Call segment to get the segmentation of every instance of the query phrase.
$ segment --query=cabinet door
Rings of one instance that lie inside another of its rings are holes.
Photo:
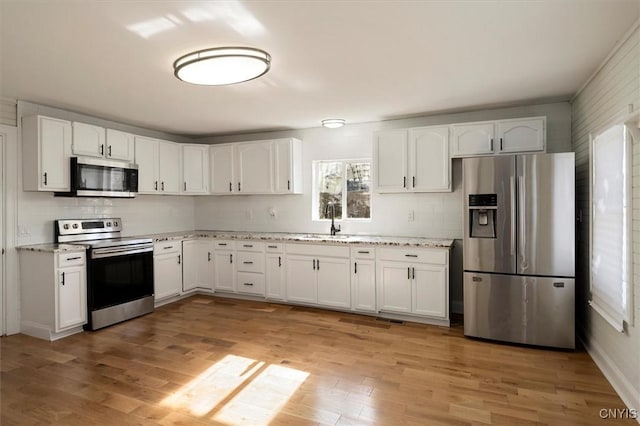
[[[287,255],[286,260],[286,284],[287,300],[292,301],[308,303],[317,303],[316,287],[317,279],[316,271],[314,267],[315,263],[315,258],[308,256]]]
[[[64,329],[70,327],[78,326],[86,323],[87,319],[86,273],[86,268],[84,265],[80,267],[66,268],[58,269],[57,299],[56,310],[56,332]]]
[[[375,189],[378,192],[405,192],[407,189],[408,170],[407,169],[407,130],[392,130],[377,133],[374,143]]]
[[[162,193],[176,194],[180,192],[181,184],[181,153],[180,144],[171,142],[161,141],[159,143],[159,169],[160,191]]]
[[[280,300],[285,300],[285,267],[282,253],[268,253],[266,256],[266,267],[265,271],[266,287],[266,297],[268,298]]]
[[[411,190],[415,192],[428,192],[451,191],[451,174],[449,148],[449,128],[446,126],[434,127],[411,129],[409,133],[409,168],[411,179],[409,183]]]
[[[45,117],[38,117],[39,136],[40,180],[39,190],[50,191],[70,191],[70,176],[69,178],[70,164],[69,159],[71,154],[72,136],[71,123],[67,121],[52,119]]]
[[[97,157],[104,157],[106,148],[105,143],[105,129],[102,127],[81,123],[73,122],[73,136],[72,151],[74,155]]]
[[[171,253],[171,254],[156,256],[154,258],[154,289],[156,301],[169,297],[179,295],[182,288],[182,257],[181,253]]]
[[[212,246],[210,242],[206,240],[193,240],[189,241],[183,241],[182,249],[183,257],[183,292],[197,288],[205,288],[213,291],[213,265]]]
[[[411,265],[407,263],[397,262],[380,261],[378,264],[378,271],[379,285],[378,293],[379,310],[383,311],[407,313],[411,312],[411,299],[412,295],[411,276]]]
[[[158,192],[159,186],[159,175],[158,171],[159,159],[159,148],[157,140],[150,138],[135,136],[135,161],[138,165],[138,192],[144,194],[153,194]]]
[[[494,151],[494,122],[482,123],[458,124],[452,126],[452,155],[460,157],[487,154],[492,154]]]
[[[316,259],[317,285],[317,300],[318,304],[327,306],[349,308],[351,307],[350,298],[351,289],[350,282],[350,263],[349,259],[332,258],[325,258],[321,257]]]
[[[105,154],[108,159],[120,160],[130,162],[134,162],[134,135],[124,132],[111,129],[106,129],[106,150]]]
[[[296,139],[284,139],[282,140],[276,140],[272,141],[274,161],[274,193],[302,193],[301,158],[301,142]]]
[[[209,147],[210,157],[210,186],[212,194],[229,194],[234,192],[236,188],[234,181],[234,168],[233,145],[215,145]]]
[[[273,189],[272,179],[273,175],[273,168],[272,147],[270,142],[258,142],[254,143],[244,143],[236,145],[236,159],[238,180],[236,189],[239,193],[256,194],[264,194],[271,193]]]
[[[497,134],[499,142],[499,152],[509,153],[526,152],[542,152],[545,148],[545,123],[546,121],[544,117],[519,120],[503,120],[497,122]]]
[[[209,158],[208,155],[208,146],[204,145],[181,145],[182,150],[183,192],[193,194],[204,194],[208,193],[209,176],[208,169]]]
[[[214,251],[213,255],[214,261],[214,287],[216,291],[221,291],[236,292],[236,283],[235,276],[236,278],[234,259],[234,253],[231,251],[224,250],[220,251]]]
[[[414,275],[413,284],[412,311],[416,314],[431,316],[435,317],[446,318],[447,314],[447,268],[443,266],[414,264],[413,267]]]
[[[352,295],[352,308],[356,310],[363,311],[374,312],[376,311],[375,260],[353,259],[352,264],[351,289]]]

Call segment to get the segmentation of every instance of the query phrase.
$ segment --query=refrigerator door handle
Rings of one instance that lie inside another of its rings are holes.
[[[521,273],[524,273],[528,267],[526,259],[526,254],[525,250],[526,246],[526,231],[525,224],[526,204],[525,206],[526,195],[525,180],[524,176],[518,176],[519,208],[519,231],[520,236],[519,241],[519,254],[521,258],[521,262],[520,266],[521,270]]]
[[[511,175],[510,180],[510,190],[511,194],[510,206],[511,218],[510,241],[510,255],[513,256],[515,255],[515,250],[516,228],[516,192],[515,177]]]

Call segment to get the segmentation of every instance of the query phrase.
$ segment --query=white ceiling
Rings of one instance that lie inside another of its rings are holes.
[[[0,0],[1,95],[76,111],[129,124],[186,135],[204,135],[319,126],[321,118],[344,117],[348,123],[372,121],[445,111],[553,100],[569,100],[639,17],[640,0],[366,1],[174,1]],[[203,87],[186,84],[173,77],[172,61],[191,50],[227,45],[243,45],[261,48],[273,55],[271,71],[259,79],[233,86]]]

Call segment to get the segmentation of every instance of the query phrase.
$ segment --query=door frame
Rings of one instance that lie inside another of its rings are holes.
[[[0,124],[0,150],[2,150],[1,167],[3,188],[2,193],[3,200],[0,206],[2,210],[0,224],[2,228],[2,244],[5,251],[2,257],[2,273],[0,277],[0,335],[16,334],[20,332],[19,308],[20,304],[20,290],[18,276],[18,258],[16,248],[17,211],[18,165],[18,148],[17,127],[9,126]]]

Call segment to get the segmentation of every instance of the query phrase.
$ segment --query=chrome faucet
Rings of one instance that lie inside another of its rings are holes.
[[[339,224],[337,228],[336,228],[334,220],[335,216],[335,203],[333,202],[329,202],[326,207],[325,210],[325,218],[327,215],[330,208],[331,210],[331,224],[330,233],[332,236],[341,231],[340,226]]]

